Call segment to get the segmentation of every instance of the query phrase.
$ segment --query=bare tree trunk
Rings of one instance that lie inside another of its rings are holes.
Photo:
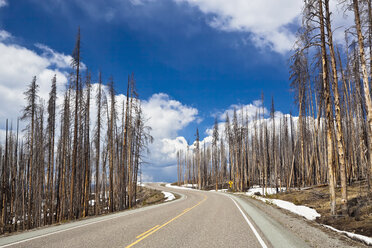
[[[85,136],[84,134],[85,142],[84,140],[85,146],[85,150],[84,155],[85,159],[84,164],[85,162],[85,175],[84,182],[83,213],[83,217],[86,217],[88,215],[89,207],[90,184],[90,129],[90,92],[91,88],[90,81],[90,73],[88,73],[87,78],[86,86],[87,94],[85,112]]]
[[[339,159],[340,168],[341,184],[341,200],[343,215],[347,215],[348,211],[347,198],[347,179],[346,170],[345,153],[342,123],[341,109],[340,98],[338,87],[338,78],[336,64],[336,59],[333,42],[331,23],[331,18],[329,8],[329,0],[325,0],[326,25],[327,29],[328,40],[331,60],[332,73],[333,77],[333,86],[334,98],[336,121],[336,134],[337,144]]]
[[[111,106],[109,124],[108,139],[109,137],[109,192],[109,211],[112,212],[114,211],[114,192],[113,194],[114,188],[113,190],[114,184],[113,180],[114,160],[114,124],[116,120],[115,119],[115,95],[113,86],[113,82],[112,79],[109,86],[111,101]]]
[[[101,142],[100,138],[101,132],[101,117],[102,97],[102,83],[101,72],[99,72],[99,77],[97,99],[96,97],[97,113],[97,123],[95,147],[96,149],[96,160],[95,185],[95,206],[94,204],[95,215],[98,215],[100,211],[100,199],[99,190],[100,184],[99,180],[100,150]]]
[[[322,61],[322,76],[323,80],[324,96],[326,108],[327,135],[327,151],[328,155],[327,156],[329,179],[330,200],[331,212],[332,216],[336,214],[336,196],[335,191],[334,160],[333,143],[332,139],[333,127],[333,118],[330,94],[329,84],[327,59],[326,48],[324,24],[323,9],[323,0],[318,0],[319,8],[319,15],[320,29],[321,39]]]
[[[76,167],[77,161],[78,139],[78,126],[79,118],[78,120],[79,100],[79,80],[80,76],[79,72],[80,68],[80,29],[79,27],[78,31],[75,49],[74,48],[73,61],[73,66],[74,64],[76,70],[75,87],[75,108],[74,129],[73,148],[72,161],[72,165],[70,185],[70,202],[69,215],[70,219],[76,217],[74,211],[74,195],[75,183]]]
[[[364,92],[365,102],[367,109],[368,132],[369,141],[370,145],[368,147],[369,154],[372,154],[372,144],[371,146],[372,140],[372,105],[371,94],[368,76],[366,59],[364,45],[364,39],[362,34],[362,30],[359,11],[359,5],[358,0],[353,0],[353,5],[354,13],[356,28],[358,39],[359,51],[359,55],[361,63],[362,73],[363,78]],[[370,174],[372,174],[372,159],[369,160]]]

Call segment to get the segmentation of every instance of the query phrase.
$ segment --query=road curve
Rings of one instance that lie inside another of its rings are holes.
[[[6,237],[0,238],[0,247],[87,247],[91,248],[98,247],[187,247],[274,247],[309,247],[305,242],[273,220],[268,220],[264,217],[256,217],[263,214],[253,208],[237,197],[226,194],[205,191],[189,190],[183,190],[171,188],[165,188],[157,184],[152,184],[148,186],[158,189],[183,194],[182,199],[171,202],[109,215],[23,233]],[[254,216],[246,215],[251,211]]]

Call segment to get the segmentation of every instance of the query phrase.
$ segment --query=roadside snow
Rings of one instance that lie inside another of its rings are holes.
[[[170,201],[175,199],[175,197],[172,193],[168,192],[162,191],[163,196],[164,194],[165,202]]]
[[[272,204],[304,217],[309,220],[315,220],[316,218],[321,216],[316,210],[305,206],[297,205],[287,201],[276,199],[270,199],[254,195],[258,192],[258,193],[262,194],[262,188],[258,186],[254,186],[245,193],[245,194],[253,197],[264,202]],[[353,239],[361,241],[368,245],[372,245],[372,238],[362,235],[344,231],[339,230],[331,226],[322,225],[336,232],[344,234],[349,237]],[[267,188],[266,195],[276,194],[276,188]],[[281,189],[285,191],[285,187]],[[304,190],[307,188],[303,188],[300,190]]]
[[[186,187],[180,186],[171,185],[170,183],[169,183],[164,186],[177,189],[188,190],[194,190],[194,189]]]
[[[220,189],[216,191],[220,192],[226,192],[229,190],[227,189]],[[214,191],[215,193],[216,190],[209,190],[213,192]]]
[[[189,188],[194,188],[192,187],[196,188],[199,186],[196,184],[184,184],[181,186]]]
[[[253,186],[253,187],[249,189],[246,193],[247,195],[251,196],[255,194],[255,193],[259,193],[262,194],[264,190],[266,193],[264,194],[269,195],[276,194],[276,188],[266,188],[266,192],[265,189],[259,186]],[[279,192],[281,192],[285,191],[285,188],[278,188]]]
[[[287,201],[276,199],[270,199],[262,197],[254,196],[255,198],[264,202],[272,204],[301,216],[302,216],[309,220],[315,220],[316,218],[321,216],[316,210],[309,207],[298,205],[293,204],[293,203]]]
[[[353,239],[356,239],[363,242],[368,245],[372,245],[372,238],[362,235],[349,232],[345,231],[342,231],[335,228],[331,226],[326,225],[322,225],[330,229],[339,233],[345,234],[347,236]]]
[[[296,205],[290,202],[282,200],[276,199],[270,199],[254,195],[258,193],[262,194],[263,190],[263,188],[258,186],[254,186],[248,190],[245,194],[249,196],[252,196],[264,202],[266,202],[277,206],[304,217],[309,220],[315,220],[316,218],[321,216],[317,211],[311,208],[304,206]],[[266,195],[269,195],[276,194],[276,188],[268,188],[264,191],[266,191]],[[285,188],[279,188],[279,191],[285,191]]]

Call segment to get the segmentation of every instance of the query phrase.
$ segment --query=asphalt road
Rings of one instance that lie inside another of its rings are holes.
[[[7,237],[0,238],[0,247],[111,247],[215,247],[309,247],[308,242],[297,235],[279,222],[267,216],[264,212],[240,197],[222,193],[191,190],[182,190],[170,188],[165,188],[159,185],[153,184],[149,186],[162,190],[182,194],[181,199],[171,202],[100,217],[94,218],[28,232]]]

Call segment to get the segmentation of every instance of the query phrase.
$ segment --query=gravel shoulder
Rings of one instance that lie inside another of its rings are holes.
[[[302,217],[296,215],[288,211],[284,210],[272,205],[266,204],[262,202],[247,196],[236,194],[237,197],[242,200],[251,207],[261,212],[270,219],[275,220],[284,229],[288,230],[306,243],[310,247],[332,247],[336,248],[341,247],[369,247],[362,243],[350,239],[342,234],[337,233],[328,229],[313,221],[309,221]]]

